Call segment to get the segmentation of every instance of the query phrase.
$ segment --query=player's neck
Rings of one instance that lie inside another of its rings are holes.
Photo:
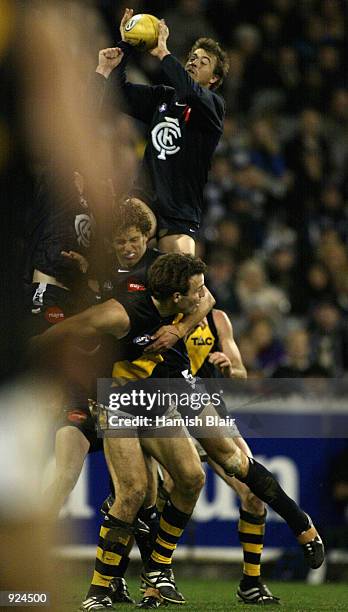
[[[161,317],[165,317],[178,314],[176,309],[176,305],[172,302],[163,302],[158,300],[152,296],[151,297],[154,305],[158,311],[161,316]]]

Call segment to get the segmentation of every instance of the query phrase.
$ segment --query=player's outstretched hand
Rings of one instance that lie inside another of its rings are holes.
[[[158,30],[158,42],[157,46],[149,51],[150,54],[162,60],[165,56],[170,54],[170,53],[167,47],[167,40],[169,36],[169,29],[163,19],[159,21]]]
[[[123,51],[118,47],[113,48],[108,48],[104,49],[99,52],[98,65],[96,69],[96,72],[103,75],[107,79],[112,71],[119,65],[123,57]]]
[[[66,258],[69,259],[74,262],[82,273],[86,273],[88,269],[89,265],[87,259],[81,254],[77,252],[71,250],[67,252],[65,251],[61,251],[61,255]]]
[[[177,328],[175,325],[167,325],[160,327],[157,331],[152,337],[152,342],[145,348],[144,352],[161,352],[172,348],[181,337]]]
[[[125,11],[122,18],[120,25],[120,30],[121,38],[124,42],[125,39],[124,34],[124,29],[125,25],[129,19],[133,16],[134,12],[134,10],[129,8],[125,8]]]
[[[232,365],[230,360],[225,353],[216,351],[216,352],[211,353],[209,356],[209,362],[219,368],[222,372],[224,374],[226,373],[226,369],[228,369],[232,368]]]

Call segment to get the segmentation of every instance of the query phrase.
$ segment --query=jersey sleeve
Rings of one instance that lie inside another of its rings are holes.
[[[170,88],[161,85],[157,86],[130,83],[127,79],[126,65],[132,49],[131,45],[122,41],[117,46],[121,48],[124,54],[123,58],[120,64],[111,74],[108,80],[109,84],[107,85],[110,95],[113,91],[118,93],[123,111],[136,119],[148,124],[151,122],[156,106],[163,98],[170,89]]]
[[[225,112],[225,105],[223,99],[207,88],[201,86],[193,80],[177,59],[173,55],[169,54],[162,61],[162,70],[166,78],[166,82],[175,89],[178,100],[183,99],[193,108],[199,111],[206,127],[223,132],[223,123]]]

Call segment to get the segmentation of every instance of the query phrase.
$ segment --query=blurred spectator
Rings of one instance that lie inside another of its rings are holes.
[[[229,252],[217,251],[217,252],[209,262],[209,267],[207,277],[207,283],[210,289],[213,293],[216,300],[216,307],[222,309],[230,314],[238,314],[240,311],[240,306],[238,298],[234,289],[234,285],[235,263]]]
[[[348,366],[348,329],[347,322],[343,320],[336,305],[325,301],[317,304],[314,308],[309,326],[311,348],[312,354],[316,356],[317,364],[329,372],[332,377],[339,377]]]
[[[226,255],[228,254],[234,260],[239,263],[251,254],[251,248],[246,236],[243,235],[243,227],[238,221],[238,219],[231,216],[229,217],[224,217],[216,226],[214,234],[214,240],[211,249],[215,252],[219,252],[220,248],[224,250]]]
[[[322,122],[322,117],[315,109],[307,108],[301,112],[299,119],[298,130],[296,134],[287,144],[285,151],[285,156],[286,162],[289,168],[295,175],[295,197],[300,199],[304,193],[309,192],[315,197],[319,196],[320,188],[324,179],[328,176],[330,168],[329,147],[323,135]]]
[[[181,60],[185,57],[195,40],[201,37],[210,37],[216,39],[217,35],[213,28],[204,15],[203,4],[202,0],[179,0],[175,5],[168,10],[163,12],[160,17],[165,19],[171,33],[169,46],[171,51],[177,58]]]
[[[288,177],[286,171],[285,160],[281,150],[280,143],[275,130],[271,122],[265,118],[259,118],[252,122],[250,128],[251,135],[250,152],[250,164],[260,170],[263,174],[263,180],[262,189],[264,194],[276,201],[284,197],[288,183]]]
[[[347,278],[348,272],[348,254],[347,249],[343,243],[339,239],[336,231],[330,229],[323,232],[321,238],[318,251],[320,258],[326,265],[329,271],[333,285],[336,291],[340,289],[342,283]]]
[[[233,181],[231,168],[227,158],[222,155],[216,155],[213,160],[209,181],[205,187],[204,196],[204,200],[207,213],[206,217],[204,221],[206,226],[210,227],[216,223],[225,213],[229,194],[231,193],[233,185]]]
[[[300,280],[297,287],[297,292],[293,301],[293,309],[295,313],[305,315],[316,303],[323,301],[328,301],[334,303],[335,299],[335,292],[331,281],[329,272],[324,263],[315,260],[308,268],[303,278],[302,283]]]
[[[265,273],[264,267],[261,262],[255,259],[250,259],[241,264],[238,274],[238,279],[236,289],[244,314],[251,320],[256,320],[264,317],[268,317],[278,324],[283,316],[289,312],[289,302],[287,296],[284,291],[269,283]]]
[[[256,361],[257,365],[267,377],[279,365],[284,357],[284,348],[282,343],[279,338],[275,335],[275,331],[271,321],[266,318],[262,318],[252,324],[249,330],[249,334],[256,350]]]
[[[276,89],[280,90],[282,98],[281,106],[281,110],[288,115],[293,115],[299,111],[303,104],[302,78],[298,53],[296,49],[290,46],[282,46],[279,50],[276,67]]]
[[[310,236],[313,243],[318,243],[320,236],[327,230],[333,229],[342,242],[347,243],[348,239],[348,217],[342,193],[334,182],[330,182],[321,190],[319,206],[316,214],[314,218],[310,220],[309,225]]]
[[[258,362],[257,357],[257,347],[251,336],[247,333],[243,333],[240,337],[237,343],[242,357],[243,363],[244,364],[248,374],[248,378],[262,378],[264,374]]]
[[[310,377],[329,376],[328,370],[311,361],[311,353],[310,338],[308,333],[304,328],[291,331],[286,337],[285,342],[285,355],[281,363],[273,372],[272,377],[279,378],[295,378]]]
[[[331,143],[332,155],[332,160],[336,173],[335,177],[339,184],[343,185],[346,179],[346,171],[348,160],[348,89],[339,88],[331,92],[331,99],[328,108],[330,112],[327,118],[327,132]],[[344,195],[348,196],[348,190],[347,188]]]
[[[296,256],[293,248],[286,246],[279,246],[270,253],[267,264],[268,264],[268,274],[270,281],[280,289],[282,289],[289,299],[291,312],[293,311],[296,300],[297,287],[299,282],[298,275]]]

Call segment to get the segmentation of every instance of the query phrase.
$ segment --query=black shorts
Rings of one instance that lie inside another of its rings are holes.
[[[82,433],[90,443],[89,453],[91,453],[103,450],[103,439],[97,436],[96,423],[88,408],[74,408],[70,407],[65,409],[61,419],[58,422],[57,427],[57,431],[67,426],[77,427]]]
[[[156,214],[157,223],[157,227],[156,234],[158,239],[163,238],[161,237],[177,234],[182,234],[187,235],[195,239],[199,230],[199,224],[195,222],[187,220],[168,217],[165,217],[159,214]]]
[[[137,198],[146,204],[151,209],[155,216],[157,221],[157,226],[156,235],[157,239],[161,238],[167,235],[182,234],[190,236],[195,239],[199,230],[200,224],[195,220],[191,220],[187,218],[172,217],[172,216],[166,214],[165,207],[157,204],[147,191],[143,191],[140,189],[134,189],[129,196]],[[185,212],[189,217],[190,211],[185,209]]]
[[[28,337],[40,334],[53,325],[83,310],[96,303],[94,296],[88,291],[85,295],[76,297],[71,291],[54,285],[43,283],[33,283],[25,289],[25,309],[27,316],[27,323],[26,328]]]

